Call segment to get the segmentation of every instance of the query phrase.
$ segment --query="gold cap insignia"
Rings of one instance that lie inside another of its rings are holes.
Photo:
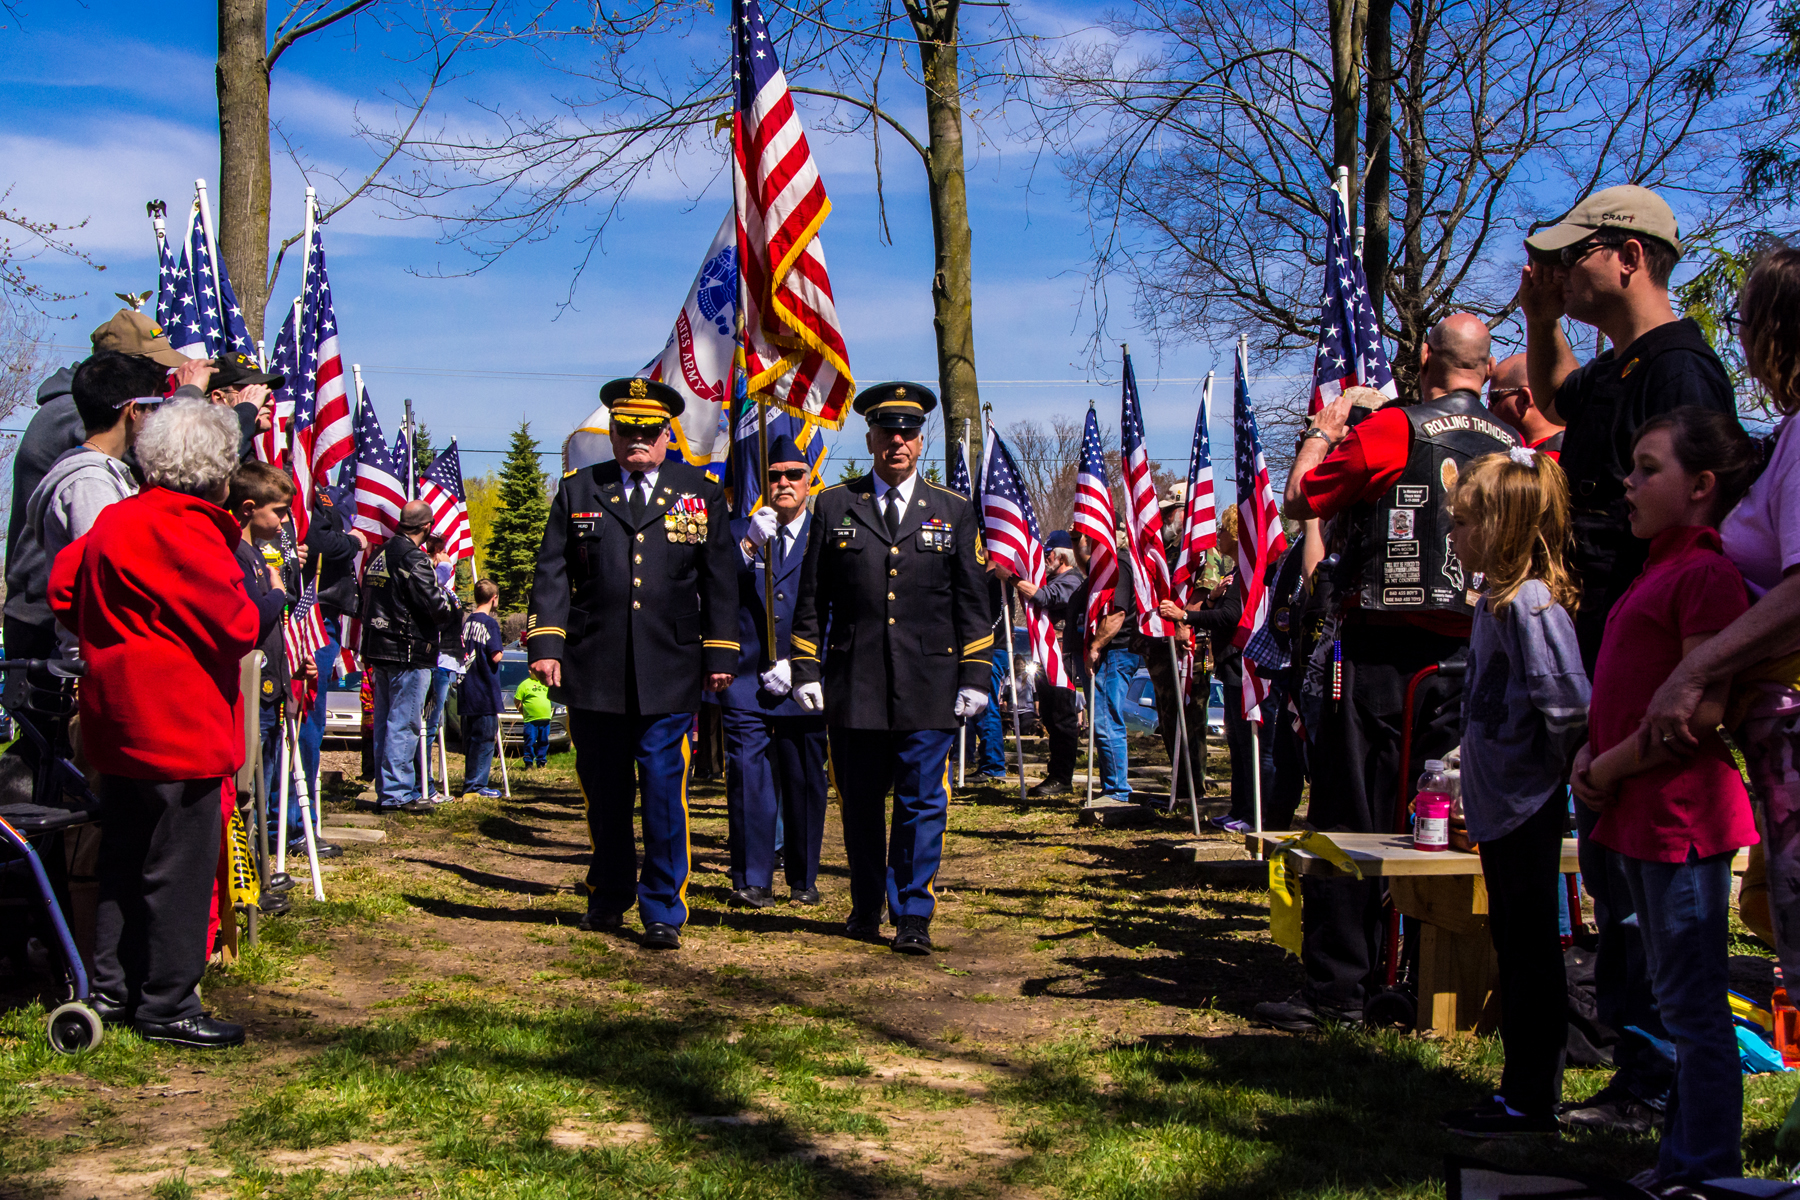
[[[893,394],[896,399],[903,399],[906,395],[906,387],[897,387]]]
[[[646,382],[640,378],[635,378],[631,380],[630,389],[630,394],[636,398],[640,398],[647,397],[648,394]]]

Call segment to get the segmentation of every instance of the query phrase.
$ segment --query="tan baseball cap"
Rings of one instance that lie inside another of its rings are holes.
[[[1670,206],[1651,190],[1637,185],[1620,185],[1601,190],[1585,198],[1560,222],[1525,239],[1529,250],[1550,255],[1575,244],[1603,229],[1613,229],[1655,237],[1681,252],[1677,220]]]
[[[188,357],[172,347],[162,328],[147,315],[129,308],[123,308],[90,335],[94,352],[114,352],[148,358],[165,367],[176,367],[187,361]]]

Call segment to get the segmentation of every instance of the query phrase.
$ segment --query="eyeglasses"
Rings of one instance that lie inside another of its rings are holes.
[[[1519,395],[1527,394],[1529,390],[1526,386],[1506,389],[1490,389],[1490,404],[1501,399]]]
[[[135,404],[144,409],[154,409],[164,403],[166,398],[161,396],[141,396],[126,399],[112,406],[116,409],[122,409],[130,405]]]
[[[1618,249],[1628,239],[1595,237],[1587,239],[1575,244],[1561,249],[1558,254],[1560,265],[1566,268],[1572,267],[1594,252],[1603,249]]]
[[[809,469],[802,467],[782,470],[776,470],[772,469],[767,472],[767,480],[772,483],[780,481],[801,481],[809,474]]]

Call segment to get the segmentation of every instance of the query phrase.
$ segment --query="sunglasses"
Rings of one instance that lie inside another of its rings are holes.
[[[780,481],[801,481],[809,474],[809,469],[803,467],[780,470],[771,469],[767,473],[767,480],[772,483]]]
[[[1496,400],[1517,395],[1525,394],[1529,389],[1525,387],[1515,387],[1517,388],[1499,389],[1494,389],[1490,391],[1490,400]]]
[[[627,440],[638,440],[650,442],[657,440],[668,426],[667,422],[652,424],[645,424],[633,422],[615,421],[612,427],[614,433]]]
[[[135,404],[144,409],[155,409],[165,402],[165,397],[159,396],[143,396],[130,398],[112,406],[116,409],[122,409],[131,404]]]
[[[1560,265],[1566,268],[1572,267],[1594,252],[1603,249],[1618,249],[1627,239],[1613,237],[1611,238],[1591,238],[1561,249],[1557,256]]]

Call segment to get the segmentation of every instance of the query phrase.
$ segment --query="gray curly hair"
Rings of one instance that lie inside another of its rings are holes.
[[[209,496],[227,482],[238,464],[241,430],[234,410],[199,400],[183,400],[163,405],[147,419],[135,442],[135,452],[148,484],[195,496]]]

